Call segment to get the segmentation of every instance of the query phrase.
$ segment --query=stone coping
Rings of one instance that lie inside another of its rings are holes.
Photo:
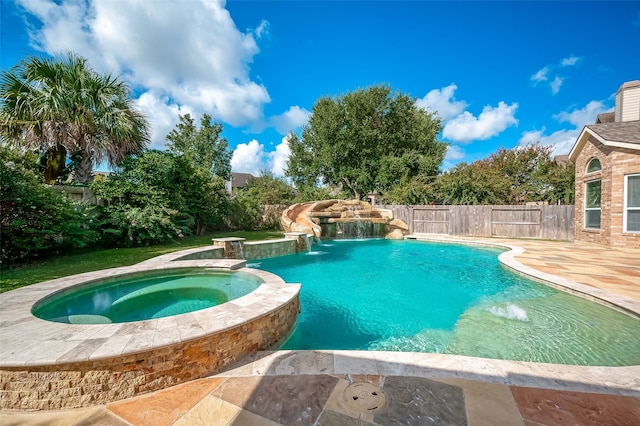
[[[0,367],[40,367],[100,360],[128,355],[185,342],[221,332],[266,315],[278,309],[296,297],[300,289],[300,284],[287,284],[279,277],[268,272],[245,267],[247,261],[231,259],[211,259],[207,260],[176,261],[159,263],[148,262],[131,266],[90,272],[39,283],[0,294]],[[209,308],[174,316],[134,322],[107,324],[71,324],[51,322],[35,317],[31,312],[32,307],[38,300],[57,291],[103,279],[139,272],[182,268],[204,268],[223,271],[239,271],[258,277],[263,283],[254,291],[237,299]],[[88,342],[104,338],[104,344],[87,350]]]
[[[226,367],[216,376],[233,377],[241,377],[324,374],[335,375],[344,375],[348,377],[365,375],[418,377],[448,379],[462,379],[508,385],[581,392],[614,394],[640,397],[640,366],[611,367],[597,366],[582,366],[490,359],[448,354],[379,351],[333,350],[281,350],[255,352],[236,363]]]
[[[217,254],[217,256],[212,256],[212,259],[216,259],[216,265],[233,270],[244,266],[242,263],[235,259],[223,259],[223,247],[211,245],[207,246],[199,247],[172,252],[143,261],[134,266],[151,265],[160,265],[169,262],[179,261],[191,255],[208,252]]]
[[[244,242],[245,247],[246,246],[253,246],[266,245],[274,243],[278,243],[289,242],[295,241],[295,238],[289,237],[290,238],[284,237],[286,238],[273,239],[257,241],[248,241]],[[300,231],[299,235],[308,235],[305,233]],[[294,234],[292,233],[286,233],[289,234]]]
[[[502,265],[516,273],[530,279],[552,287],[606,306],[636,318],[640,320],[640,301],[611,292],[579,283],[534,269],[523,264],[515,258],[525,252],[524,248],[510,243],[502,242],[493,242],[455,239],[455,237],[447,238],[432,234],[412,234],[404,238],[423,241],[499,248],[507,250],[499,255],[498,259]]]

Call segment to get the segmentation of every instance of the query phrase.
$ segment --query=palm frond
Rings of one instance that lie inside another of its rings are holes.
[[[149,126],[144,116],[134,106],[131,89],[119,77],[95,72],[82,57],[69,53],[60,57],[51,59],[31,57],[0,76],[0,133],[4,139],[11,140],[17,144],[44,149],[60,144],[70,152],[82,153],[86,157],[81,166],[86,170],[88,165],[107,160],[114,166],[129,153],[138,153],[149,145]],[[90,178],[83,172],[82,181]]]

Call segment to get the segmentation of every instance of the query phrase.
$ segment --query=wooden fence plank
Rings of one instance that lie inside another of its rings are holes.
[[[555,240],[573,241],[575,236],[575,207],[566,205],[498,206],[478,205],[432,206],[418,205],[414,206],[394,205],[387,205],[382,207],[392,210],[395,217],[403,220],[408,224],[411,232],[486,237],[533,238]]]

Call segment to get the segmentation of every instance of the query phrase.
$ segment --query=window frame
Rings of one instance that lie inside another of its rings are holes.
[[[592,157],[587,163],[585,170],[585,174],[590,174],[600,172],[602,171],[602,164],[599,158],[595,157]],[[589,171],[589,169],[594,161],[597,161],[598,165],[598,168],[594,170]]]
[[[640,206],[628,206],[629,197],[628,190],[628,185],[629,177],[640,177],[640,173],[632,173],[624,176],[624,183],[623,196],[624,200],[623,205],[623,232],[628,233],[636,234],[640,234],[640,230],[628,230],[628,212],[631,210],[636,211],[640,211]]]
[[[601,230],[602,214],[602,180],[603,179],[599,178],[584,182],[584,211],[583,229],[587,230],[593,230],[591,231]],[[599,202],[598,207],[587,207],[588,195],[588,185],[596,182],[600,182],[600,191]],[[587,211],[600,211],[600,219],[597,227],[591,227],[587,226]]]

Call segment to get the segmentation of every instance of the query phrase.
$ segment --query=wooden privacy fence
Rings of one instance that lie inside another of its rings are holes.
[[[380,207],[392,210],[395,217],[401,219],[407,223],[411,233],[425,233],[485,237],[528,238],[573,241],[574,234],[575,207],[568,205],[508,205],[504,206],[490,205],[427,205],[421,206],[388,205]]]

